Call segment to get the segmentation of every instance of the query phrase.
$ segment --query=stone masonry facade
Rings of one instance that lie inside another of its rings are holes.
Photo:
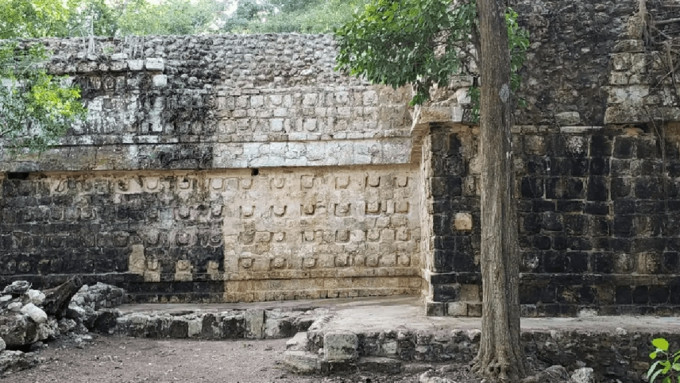
[[[471,78],[461,77],[453,87],[435,92],[436,100],[420,108],[409,108],[410,90],[376,86],[334,71],[335,44],[331,36],[289,35],[151,37],[120,40],[40,40],[54,53],[47,65],[49,72],[68,76],[81,87],[89,117],[42,155],[0,153],[0,283],[26,278],[38,286],[52,285],[78,273],[86,283],[105,282],[126,288],[134,300],[146,302],[231,302],[338,297],[422,295],[429,315],[481,315],[479,179],[479,128],[462,123]],[[530,106],[517,111],[514,143],[522,266],[521,298],[524,316],[575,315],[586,310],[606,314],[635,313],[675,314],[680,304],[680,233],[677,229],[680,156],[680,111],[671,82],[658,81],[661,68],[653,46],[647,46],[636,13],[637,0],[576,3],[567,0],[517,1],[522,24],[530,30],[531,40],[520,93]]]

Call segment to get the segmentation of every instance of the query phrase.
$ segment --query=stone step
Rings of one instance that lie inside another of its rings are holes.
[[[321,371],[321,358],[317,355],[310,352],[299,350],[287,350],[283,355],[282,363],[284,367],[296,373],[305,374],[317,373]]]
[[[384,374],[398,374],[402,372],[403,365],[401,361],[396,359],[383,357],[363,357],[358,360],[357,365],[358,369],[362,371],[367,371]]]

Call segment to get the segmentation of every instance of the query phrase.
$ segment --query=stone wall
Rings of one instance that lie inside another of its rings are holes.
[[[88,40],[41,40],[55,53],[46,68],[53,74],[68,74],[80,87],[89,113],[86,123],[74,127],[55,148],[39,157],[14,158],[0,151],[0,171],[52,171],[178,169],[214,169],[293,166],[323,166],[409,163],[411,117],[407,106],[408,94],[402,89],[375,86],[334,72],[335,43],[330,36],[293,35],[273,35],[195,36],[121,40],[96,39],[91,50]],[[34,45],[37,41],[23,41],[22,45]]]
[[[480,315],[478,128],[458,124],[469,101],[465,88],[473,82],[469,76],[435,92],[436,100],[415,111],[408,107],[411,91],[372,85],[333,71],[336,46],[330,36],[284,35],[153,37],[118,40],[41,40],[55,53],[46,65],[53,74],[65,74],[81,87],[89,114],[86,122],[73,127],[55,147],[42,154],[12,156],[0,147],[0,283],[19,278],[50,285],[74,273],[83,274],[86,282],[104,281],[126,287],[138,301],[236,301],[405,294],[424,294],[430,315]],[[524,315],[573,315],[586,308],[611,313],[669,313],[677,308],[678,282],[676,215],[678,152],[678,101],[667,82],[655,83],[659,72],[653,45],[647,47],[634,0],[579,3],[565,0],[521,1],[514,4],[532,37],[520,92],[530,106],[517,111],[515,139],[518,202],[523,263],[522,301]]]
[[[86,282],[103,281],[126,287],[139,301],[250,301],[421,293],[419,176],[410,131],[409,92],[369,84],[334,72],[335,44],[330,36],[263,35],[259,36],[197,36],[118,40],[43,40],[54,53],[47,67],[54,74],[68,74],[81,88],[89,113],[86,123],[74,127],[55,147],[42,154],[1,157],[0,239],[3,259],[0,280],[29,279],[38,285],[55,283],[71,274],[83,274]]]
[[[82,274],[88,279],[122,284],[140,300],[175,300],[248,301],[403,294],[419,293],[421,286],[418,245],[420,237],[417,172],[411,166],[393,167],[314,169],[260,169],[257,174],[247,170],[188,172],[49,173],[22,179],[5,179],[3,185],[0,242],[4,250],[1,272],[4,277],[22,275],[39,283],[72,274]]]
[[[677,125],[663,127],[671,139],[665,140],[636,128],[597,128],[557,132],[518,127],[514,139],[518,203],[522,279],[519,292],[524,316],[576,315],[585,309],[602,315],[625,314],[672,314],[680,307],[678,274],[680,265],[678,230],[680,177],[680,156]],[[433,142],[440,143],[433,150],[432,166],[436,175],[432,178],[434,231],[434,257],[428,278],[432,285],[429,309],[432,313],[456,315],[479,315],[480,290],[479,257],[479,207],[477,139],[474,129],[443,127],[432,129]]]

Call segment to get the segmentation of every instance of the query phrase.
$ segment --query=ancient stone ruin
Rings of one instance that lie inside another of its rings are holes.
[[[334,71],[335,44],[330,36],[286,35],[157,37],[118,40],[42,39],[54,53],[47,67],[51,73],[69,75],[80,86],[89,114],[86,122],[73,128],[55,147],[40,155],[0,153],[0,285],[26,279],[37,287],[52,287],[78,274],[87,285],[103,282],[125,288],[136,302],[242,302],[315,298],[414,295],[424,297],[428,315],[480,316],[478,128],[465,122],[466,92],[472,78],[461,77],[425,108],[409,108],[410,90],[375,86]],[[582,2],[549,0],[520,2],[516,7],[532,36],[521,91],[529,106],[516,112],[515,145],[522,267],[521,301],[524,316],[573,316],[585,310],[602,314],[674,314],[680,303],[680,203],[680,111],[677,91],[665,70],[661,47],[652,43],[636,12],[637,0]],[[649,9],[652,17],[672,15],[662,2]]]

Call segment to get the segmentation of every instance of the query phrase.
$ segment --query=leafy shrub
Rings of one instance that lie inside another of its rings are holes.
[[[649,356],[652,360],[656,360],[650,367],[647,373],[647,377],[650,383],[654,383],[659,377],[661,383],[671,383],[676,382],[680,383],[680,363],[677,361],[680,360],[680,350],[672,354],[669,350],[669,342],[663,338],[657,338],[652,341],[652,345],[656,348]]]

